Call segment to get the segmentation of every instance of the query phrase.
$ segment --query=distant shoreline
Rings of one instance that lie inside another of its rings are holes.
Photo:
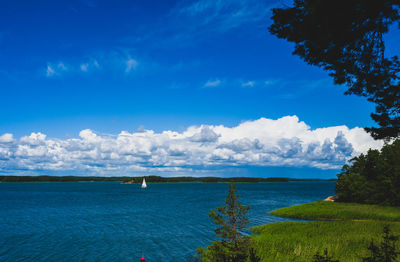
[[[148,183],[227,183],[231,182],[240,183],[280,183],[300,181],[334,181],[337,179],[299,179],[287,178],[271,177],[267,178],[245,177],[231,177],[227,178],[217,177],[171,177],[149,176],[144,176],[144,177]],[[141,184],[143,176],[137,177],[101,177],[67,176],[0,176],[0,183],[25,183],[30,182],[34,183],[47,182],[45,183],[54,182],[120,182],[124,184]]]

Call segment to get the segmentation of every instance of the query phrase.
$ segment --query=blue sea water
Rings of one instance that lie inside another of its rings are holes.
[[[173,261],[185,261],[194,254],[198,246],[206,246],[216,239],[214,232],[215,226],[207,215],[210,209],[223,205],[228,189],[228,183],[170,183],[156,184],[148,183],[148,189],[141,189],[139,185],[126,185],[115,182],[95,182],[93,183],[0,183],[0,261],[139,261],[143,252],[148,262]],[[240,183],[236,184],[241,203],[252,206],[248,215],[251,226],[287,220],[269,215],[268,212],[278,208],[322,199],[333,194],[334,182],[326,181],[311,182],[269,183]]]

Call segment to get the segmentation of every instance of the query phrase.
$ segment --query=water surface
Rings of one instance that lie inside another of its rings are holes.
[[[170,183],[156,184],[148,183],[148,188],[143,190],[139,185],[125,185],[113,182],[98,182],[94,183],[0,183],[0,261],[138,261],[143,252],[147,261],[184,261],[195,253],[197,246],[205,246],[216,239],[214,232],[215,226],[207,215],[210,209],[223,205],[228,189],[228,183]],[[319,200],[333,194],[334,182],[320,181],[314,182],[268,183],[236,183],[241,203],[251,205],[249,214],[250,226],[287,220],[269,215],[268,212],[281,207]]]

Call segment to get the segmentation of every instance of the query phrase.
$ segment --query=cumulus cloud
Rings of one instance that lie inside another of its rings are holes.
[[[218,139],[219,135],[214,132],[211,128],[207,126],[203,126],[199,132],[193,135],[190,139],[191,141],[198,142],[214,142]]]
[[[82,130],[77,138],[64,139],[50,138],[41,133],[34,133],[17,139],[8,133],[0,136],[0,171],[13,170],[56,170],[92,171],[97,173],[124,174],[131,172],[167,172],[190,171],[193,167],[197,170],[206,170],[218,167],[259,166],[313,167],[321,169],[338,169],[351,158],[372,148],[378,148],[382,147],[382,142],[373,140],[362,128],[349,128],[345,126],[340,126],[312,129],[305,123],[301,121],[295,116],[287,116],[276,120],[264,118],[245,122],[233,127],[205,125],[189,127],[181,132],[167,130],[160,133],[140,128],[135,132],[123,131],[116,135],[109,135],[99,134],[89,129]]]
[[[14,141],[13,135],[9,133],[6,133],[0,136],[0,143],[10,143]]]

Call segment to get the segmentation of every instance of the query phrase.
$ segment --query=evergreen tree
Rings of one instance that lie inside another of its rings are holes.
[[[237,262],[246,261],[248,255],[248,251],[250,243],[249,237],[242,236],[240,233],[246,227],[249,222],[248,218],[244,215],[248,214],[249,206],[243,206],[239,201],[239,196],[237,195],[237,191],[234,184],[230,182],[229,187],[229,191],[225,201],[225,206],[221,206],[211,210],[209,216],[213,219],[215,224],[219,226],[215,231],[216,235],[222,239],[221,241],[215,241],[205,250],[201,248],[198,248],[198,252],[203,261],[222,262]]]
[[[222,238],[224,241],[231,242],[236,246],[240,243],[240,231],[246,227],[249,222],[248,218],[245,216],[249,209],[249,206],[243,206],[238,200],[237,191],[234,184],[230,182],[229,187],[229,192],[225,201],[225,206],[218,207],[210,211],[209,216],[213,219],[215,224],[221,226],[215,230],[216,235]]]
[[[397,249],[397,242],[399,238],[398,236],[395,236],[391,234],[389,226],[385,226],[383,230],[383,240],[380,245],[376,245],[373,240],[371,242],[368,248],[368,249],[371,253],[371,255],[365,258],[363,258],[363,262],[391,262],[400,261],[400,256],[399,258],[400,253]]]

